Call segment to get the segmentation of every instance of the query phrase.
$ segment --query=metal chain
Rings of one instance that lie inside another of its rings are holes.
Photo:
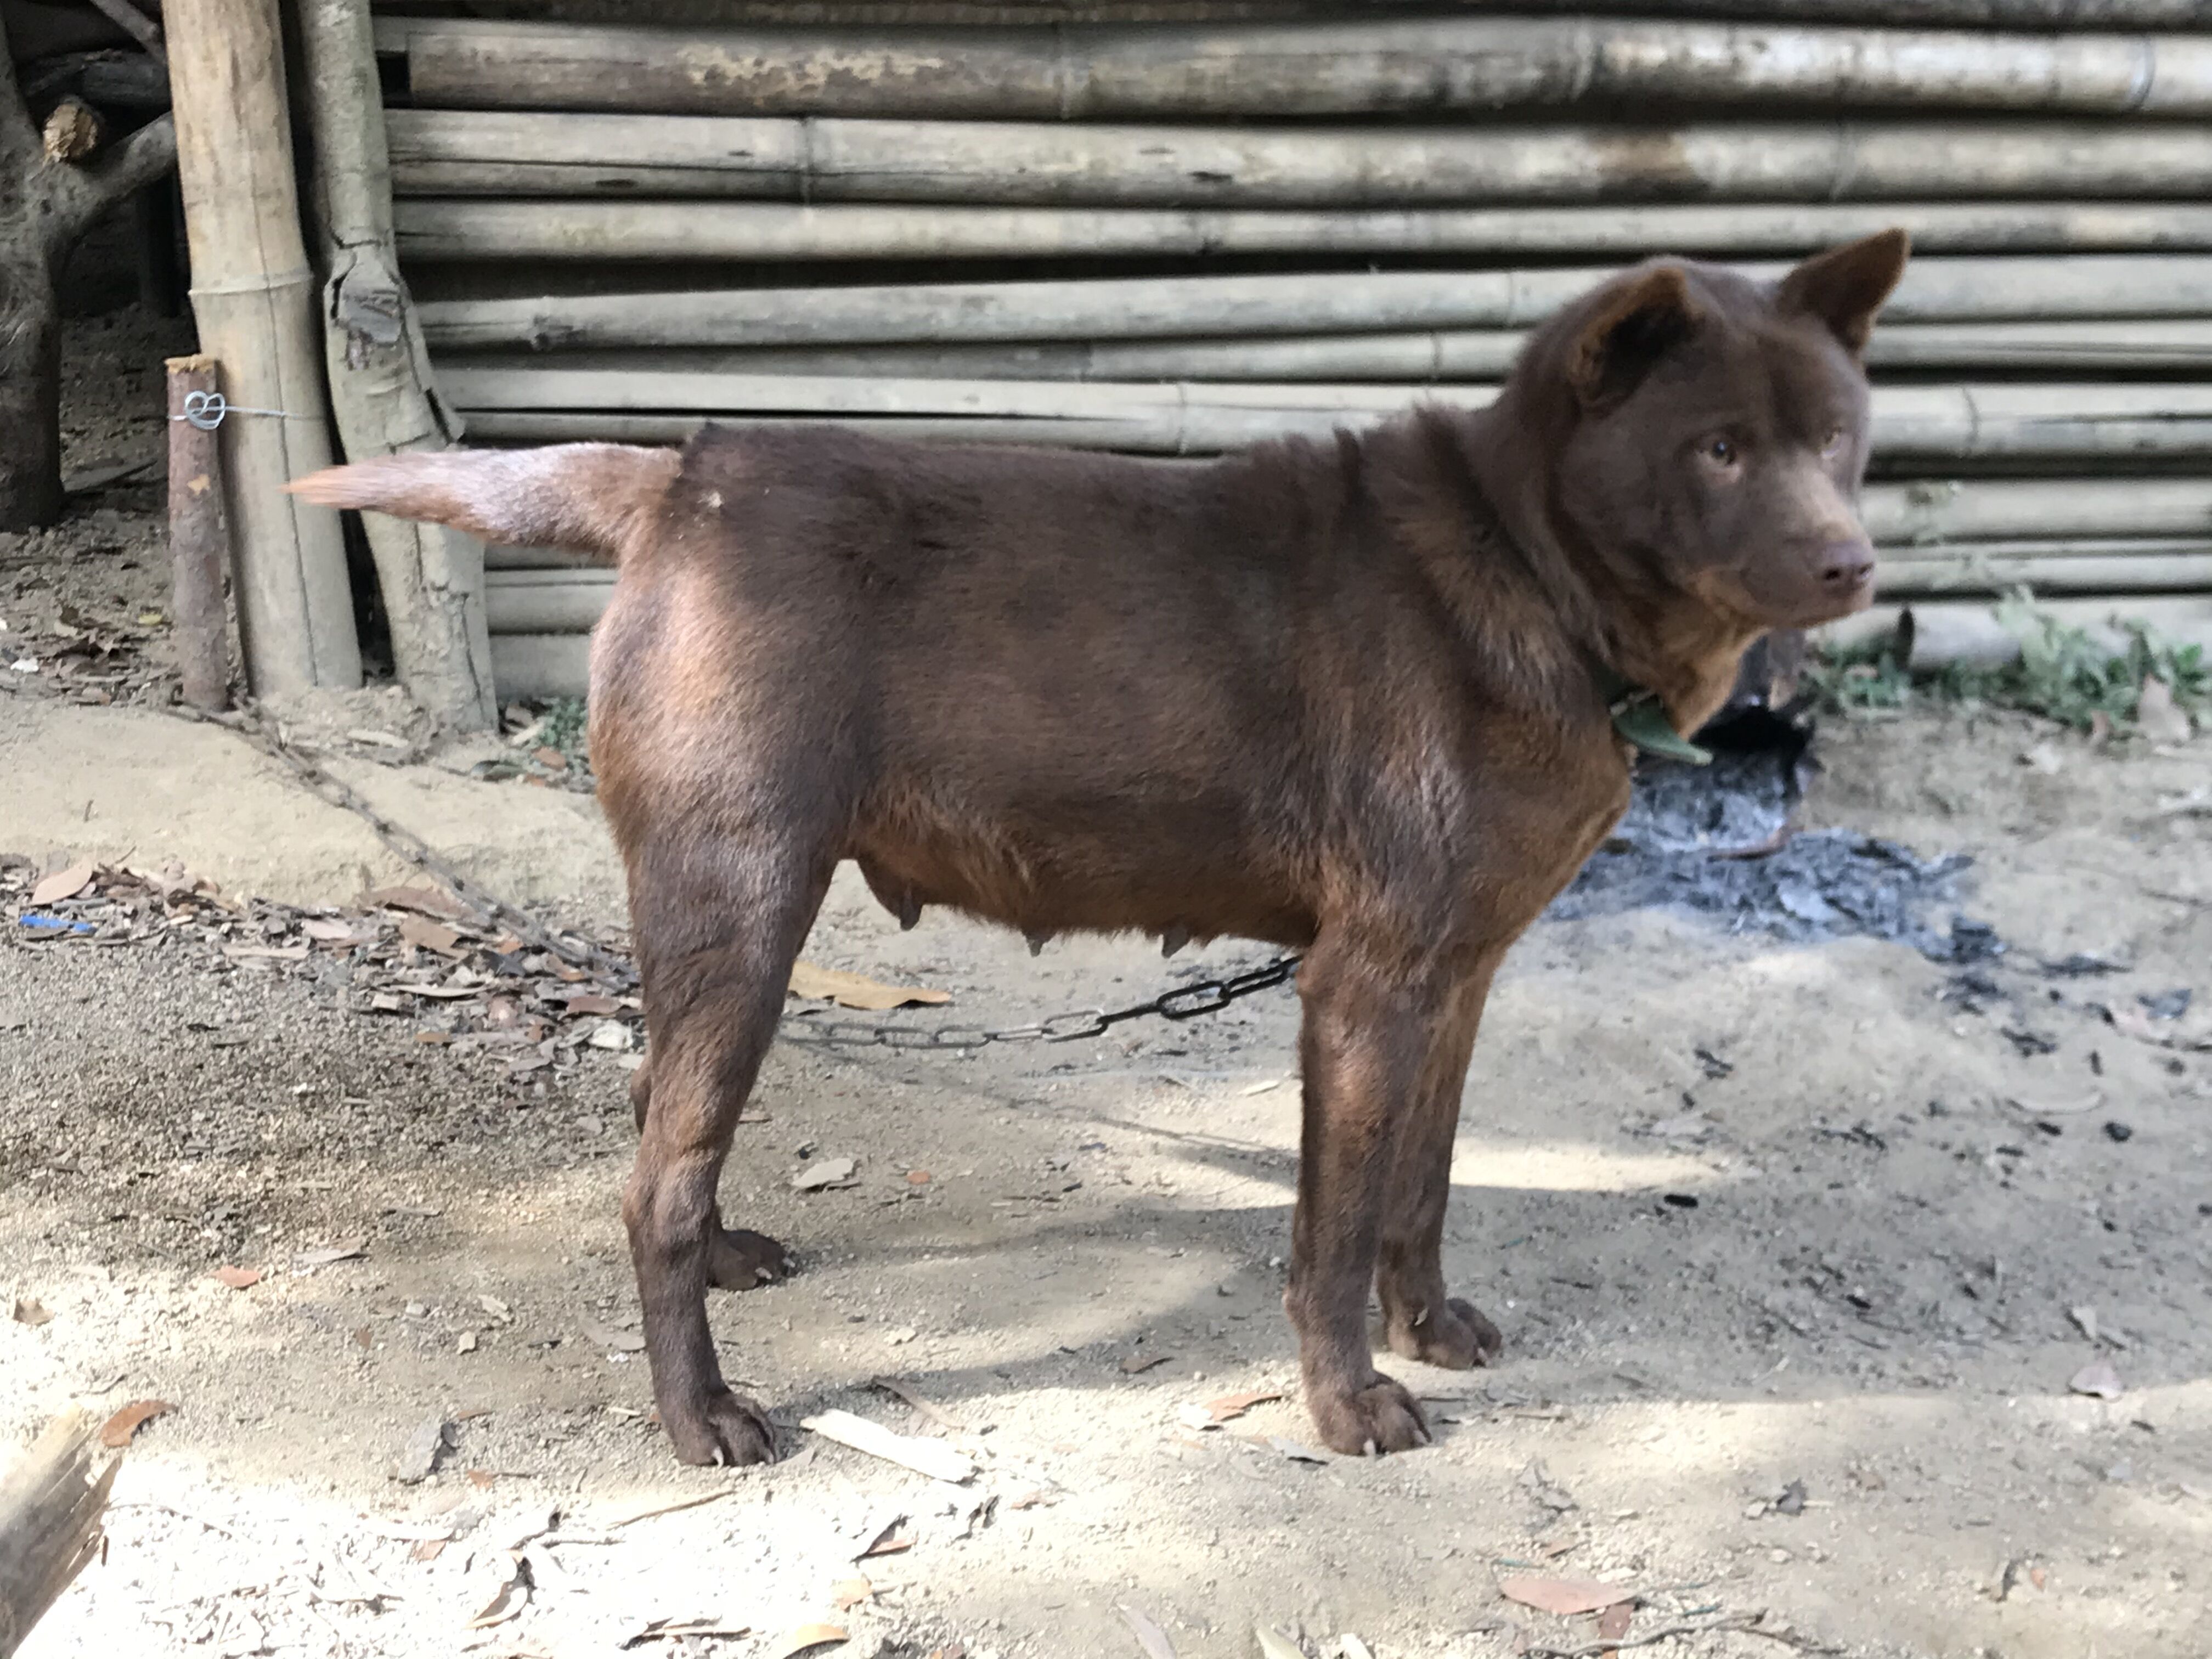
[[[233,714],[210,714],[183,703],[166,705],[167,713],[198,723],[216,725],[237,734],[291,771],[301,782],[323,799],[362,818],[386,847],[402,860],[428,873],[484,918],[496,921],[530,945],[617,979],[634,980],[635,970],[628,961],[577,935],[553,933],[519,908],[491,894],[443,861],[422,839],[383,816],[356,792],[289,742],[275,720],[246,701]]]
[[[1302,958],[1289,954],[1243,973],[1172,989],[1147,1001],[1110,1011],[1094,1008],[1068,1011],[1033,1024],[999,1030],[954,1024],[927,1027],[846,1021],[824,1022],[803,1016],[787,1016],[784,1023],[786,1040],[816,1046],[878,1046],[893,1048],[966,1049],[993,1043],[1062,1042],[1095,1037],[1127,1021],[1150,1015],[1177,1022],[1224,1008],[1237,1000],[1284,983],[1292,977]]]
[[[878,1046],[890,1048],[968,1049],[994,1043],[1063,1042],[1095,1037],[1127,1021],[1153,1015],[1176,1023],[1212,1012],[1291,980],[1302,958],[1292,953],[1241,973],[1175,988],[1144,1002],[1113,1010],[1093,1008],[1066,1011],[1030,1024],[997,1029],[954,1024],[929,1027],[820,1020],[803,1012],[786,1015],[781,1024],[787,1040],[813,1046]],[[506,926],[525,941],[574,963],[626,980],[635,978],[633,964],[580,936],[553,933],[519,908],[491,894],[446,863],[418,836],[385,817],[357,793],[287,740],[276,723],[248,701],[234,714],[212,714],[183,703],[166,705],[166,712],[194,722],[218,726],[241,737],[284,766],[317,796],[361,817],[385,846],[404,860],[431,875],[462,901]]]

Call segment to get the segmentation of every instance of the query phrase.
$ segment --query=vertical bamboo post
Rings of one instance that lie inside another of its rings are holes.
[[[234,553],[241,637],[250,685],[260,696],[360,684],[362,670],[341,528],[336,513],[284,493],[284,484],[330,464],[331,452],[314,295],[300,227],[276,0],[172,0],[163,8],[191,270],[191,295],[203,349],[222,365],[226,394],[240,410],[222,422],[219,447]]]
[[[173,630],[185,702],[206,711],[221,711],[228,698],[228,651],[222,578],[226,543],[216,432],[187,416],[219,388],[215,359],[207,356],[167,359],[168,419],[168,528],[173,573]]]
[[[121,1459],[110,1457],[104,1470],[94,1471],[100,1454],[95,1424],[80,1409],[74,1409],[54,1420],[25,1455],[0,1477],[0,1659],[13,1654],[32,1628],[101,1547],[101,1516]]]
[[[436,398],[426,346],[394,248],[388,152],[368,0],[303,0],[297,11],[313,150],[314,203],[327,269],[321,318],[333,415],[347,459],[445,447],[459,434],[459,420]],[[446,527],[368,514],[364,526],[389,621],[396,672],[416,703],[450,730],[486,730],[496,715],[480,543]]]

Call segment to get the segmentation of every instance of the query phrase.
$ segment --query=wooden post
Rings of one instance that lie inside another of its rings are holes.
[[[301,234],[276,0],[170,0],[164,11],[192,281],[191,292],[203,349],[222,363],[228,395],[238,408],[276,412],[231,415],[219,430],[228,516],[233,532],[241,637],[250,684],[261,696],[360,684],[361,665],[341,529],[336,513],[283,492],[284,484],[329,464],[331,453],[313,283]]]
[[[95,1477],[93,1468],[98,1447],[96,1425],[80,1409],[74,1409],[52,1423],[27,1454],[0,1480],[0,1659],[14,1654],[27,1634],[101,1547],[100,1518],[121,1459],[113,1457]]]
[[[459,434],[459,423],[434,396],[428,355],[393,246],[389,164],[367,0],[304,0],[298,15],[314,151],[315,198],[327,270],[322,318],[332,409],[346,459],[445,447]],[[368,514],[363,522],[390,625],[396,672],[415,702],[447,729],[489,729],[497,712],[483,604],[483,550],[471,538],[444,527]]]
[[[168,462],[168,523],[173,574],[173,631],[185,702],[206,711],[220,711],[228,704],[229,659],[223,578],[226,543],[216,432],[190,419],[187,413],[219,388],[216,361],[204,355],[167,359]]]

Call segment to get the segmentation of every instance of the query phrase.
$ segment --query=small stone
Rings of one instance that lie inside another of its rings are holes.
[[[410,1301],[405,1304],[404,1312],[407,1316],[417,1318],[426,1316],[428,1311],[426,1305],[417,1301]]]
[[[458,1352],[464,1354],[476,1352],[479,1344],[478,1335],[474,1330],[460,1333],[457,1344]]]
[[[2115,1143],[2124,1143],[2131,1139],[2134,1132],[2130,1126],[2121,1121],[2108,1121],[2103,1127],[2106,1136]]]

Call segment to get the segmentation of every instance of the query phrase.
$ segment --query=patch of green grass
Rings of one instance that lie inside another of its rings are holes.
[[[586,702],[581,697],[556,698],[546,707],[538,741],[562,751],[573,765],[587,761]]]
[[[1823,706],[1844,712],[1904,707],[1916,699],[1978,702],[2028,713],[2081,730],[2090,729],[2101,714],[2119,732],[2134,726],[2145,679],[2154,676],[2166,685],[2178,706],[2194,714],[2201,726],[2212,719],[2212,670],[2201,647],[2168,641],[2142,623],[2120,622],[2128,643],[2118,652],[2082,628],[2066,624],[2037,607],[2024,589],[2010,595],[1996,607],[1997,620],[2021,645],[2016,661],[1994,667],[1955,665],[1915,679],[1895,659],[1890,645],[1828,654],[1806,677]]]

